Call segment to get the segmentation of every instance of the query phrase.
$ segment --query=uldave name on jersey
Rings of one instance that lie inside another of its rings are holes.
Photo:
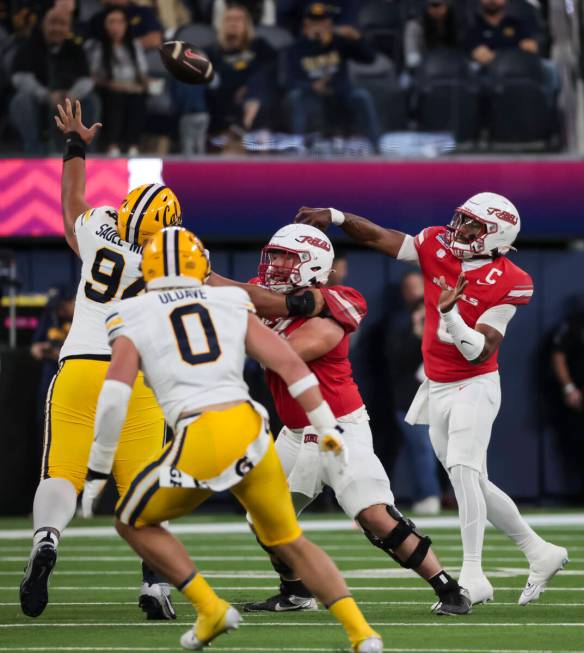
[[[207,300],[207,295],[203,289],[182,289],[178,290],[174,290],[165,292],[158,295],[158,297],[162,304],[166,304],[184,299],[192,299]]]

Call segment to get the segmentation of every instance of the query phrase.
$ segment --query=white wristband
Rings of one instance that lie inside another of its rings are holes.
[[[318,386],[318,382],[317,377],[313,374],[309,374],[288,386],[288,390],[291,397],[296,398],[300,395],[307,390],[312,387]]]
[[[306,413],[311,425],[319,432],[334,428],[337,424],[337,421],[327,402],[323,400],[323,402],[315,409]]]
[[[332,224],[334,224],[338,226],[342,225],[345,221],[346,217],[344,213],[334,208],[329,208],[331,216],[331,220]]]
[[[571,382],[563,386],[563,391],[565,395],[569,395],[577,389],[576,385],[572,382]]]
[[[448,333],[452,338],[457,348],[467,361],[475,361],[481,354],[484,348],[485,342],[485,335],[472,328],[465,323],[456,306],[448,312],[440,313]]]

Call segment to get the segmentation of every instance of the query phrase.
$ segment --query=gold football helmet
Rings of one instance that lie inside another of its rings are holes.
[[[117,222],[117,229],[121,238],[128,242],[143,245],[145,241],[161,229],[165,227],[183,224],[180,204],[174,192],[167,186],[160,184],[146,184],[132,189],[119,207]]]
[[[144,246],[142,260],[142,270],[144,278],[147,283],[164,278],[173,277],[169,282],[170,287],[180,277],[191,279],[204,283],[210,273],[210,263],[203,244],[193,233],[181,227],[167,227],[154,234]]]

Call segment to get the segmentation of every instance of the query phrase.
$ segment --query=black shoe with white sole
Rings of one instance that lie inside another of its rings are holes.
[[[453,616],[469,614],[472,610],[472,602],[468,593],[465,589],[459,588],[443,596],[437,603],[432,606],[433,614]]]
[[[176,613],[172,604],[170,593],[170,586],[165,583],[151,584],[143,583],[140,593],[139,600],[139,607],[147,614],[147,620],[172,620],[176,619]]]
[[[57,559],[57,552],[55,547],[51,544],[42,542],[34,548],[25,570],[25,574],[20,586],[20,600],[21,608],[24,614],[31,617],[38,617],[44,610],[48,602],[48,585],[51,574]]]
[[[301,597],[293,595],[286,595],[280,593],[263,601],[244,604],[244,612],[268,611],[272,612],[318,610],[316,599],[312,597]]]

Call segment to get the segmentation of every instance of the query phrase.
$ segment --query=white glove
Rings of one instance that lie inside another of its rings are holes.
[[[92,517],[101,497],[103,491],[107,482],[107,477],[103,478],[96,478],[95,473],[89,470],[88,475],[85,481],[81,501],[81,516],[84,518],[90,518]]]
[[[337,424],[335,427],[319,432],[319,449],[321,453],[326,455],[331,454],[341,463],[342,467],[347,467],[349,458],[348,451],[343,435],[343,429]]]

